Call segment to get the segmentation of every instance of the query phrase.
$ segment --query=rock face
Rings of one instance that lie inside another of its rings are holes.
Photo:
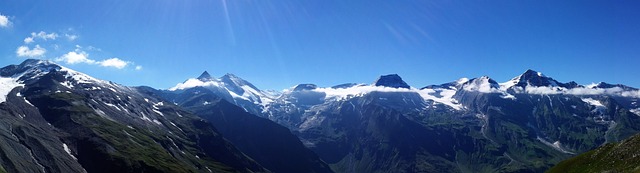
[[[396,88],[405,88],[407,89],[411,87],[405,82],[402,79],[399,75],[395,74],[391,74],[389,75],[385,75],[381,76],[374,82],[374,86],[382,86]]]
[[[7,99],[0,104],[0,171],[13,172],[212,172],[267,172],[267,170],[246,156],[220,135],[216,129],[206,121],[178,107],[139,90],[96,79],[86,75],[60,66],[48,61],[28,60],[19,65],[11,65],[0,69],[0,74],[6,93],[0,93]]]

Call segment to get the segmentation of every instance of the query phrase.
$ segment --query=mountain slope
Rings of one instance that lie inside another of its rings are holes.
[[[194,116],[178,107],[167,104],[147,94],[135,89],[96,79],[47,61],[27,60],[19,65],[11,65],[0,69],[0,77],[12,86],[4,83],[3,88],[8,91],[5,96],[6,100],[0,104],[3,119],[0,134],[4,139],[0,141],[0,163],[3,169],[9,172],[264,172],[268,171],[243,154],[227,141],[207,122]]]
[[[636,135],[617,143],[610,143],[585,153],[579,155],[561,162],[547,171],[549,173],[574,173],[583,172],[640,172],[640,153],[638,149],[640,146],[640,135]]]
[[[242,151],[270,170],[276,172],[334,172],[317,155],[303,145],[298,138],[287,129],[267,119],[261,118],[246,112],[246,110],[231,103],[217,95],[219,88],[197,86],[195,87],[172,91],[168,90],[164,91],[154,91],[166,99],[173,102],[182,107],[211,122],[214,126],[236,146]],[[218,86],[226,86],[231,92],[238,93],[244,92],[244,90],[238,91],[229,86],[254,86],[247,82],[242,83],[237,81],[245,81],[228,74],[222,77],[220,81],[225,84]],[[229,82],[228,77],[232,76],[235,82]]]

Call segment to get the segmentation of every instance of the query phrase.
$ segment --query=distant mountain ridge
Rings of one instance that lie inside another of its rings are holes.
[[[20,64],[0,67],[0,172],[542,172],[561,161],[602,146],[611,146],[640,132],[640,90],[621,84],[600,83],[581,86],[574,82],[561,82],[533,70],[528,70],[508,81],[500,83],[487,76],[461,79],[447,83],[416,88],[409,85],[397,74],[381,76],[370,84],[347,83],[329,87],[318,86],[314,84],[299,84],[280,92],[264,91],[232,73],[216,78],[206,71],[167,90],[160,90],[148,87],[128,87],[95,78],[48,61],[38,60],[27,60]]]
[[[430,172],[467,172],[475,169],[481,172],[541,172],[561,160],[609,142],[619,141],[640,131],[640,109],[637,103],[640,93],[638,89],[620,84],[604,84],[580,85],[574,82],[563,83],[534,70],[527,70],[523,73],[506,82],[500,83],[487,76],[470,79],[464,78],[448,83],[417,88],[411,87],[398,75],[384,75],[371,84],[346,84],[329,87],[320,87],[313,84],[300,84],[284,91],[279,95],[269,97],[269,101],[250,104],[240,97],[230,97],[229,101],[243,108],[248,112],[271,120],[288,128],[296,134],[305,145],[313,150],[337,172],[414,172],[419,170]],[[406,129],[407,123],[414,124],[411,131],[422,135],[403,143],[382,146],[361,144],[373,140],[399,140],[391,136],[383,135],[393,131]],[[372,154],[378,151],[396,151],[405,151],[385,163],[375,161],[391,156]],[[379,116],[406,119],[401,121],[386,121],[386,125],[370,119]],[[206,85],[212,91],[233,91],[226,85]],[[429,140],[435,140],[448,145],[432,146],[427,144]],[[435,134],[450,134],[453,138]],[[258,93],[262,92],[255,87],[251,87]],[[410,151],[406,148],[420,149]],[[429,159],[420,160],[416,157]],[[438,138],[424,138],[429,136]]]

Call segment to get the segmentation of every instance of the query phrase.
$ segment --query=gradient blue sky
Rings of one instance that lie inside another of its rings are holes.
[[[153,0],[71,1],[1,0],[0,14],[10,21],[4,26],[0,25],[0,65],[18,64],[29,56],[17,56],[18,47],[25,46],[31,50],[37,45],[46,50],[45,54],[31,58],[57,60],[70,52],[83,53],[93,62],[69,64],[61,60],[61,64],[96,77],[130,86],[145,85],[160,88],[169,88],[206,70],[215,76],[233,73],[253,83],[261,89],[284,89],[300,83],[310,83],[327,86],[350,82],[370,83],[382,74],[397,73],[414,87],[450,82],[462,77],[472,78],[487,75],[500,82],[504,82],[528,69],[534,69],[563,82],[574,80],[581,84],[603,81],[640,87],[638,75],[640,62],[640,1],[528,1],[524,0],[484,1],[322,0],[205,0],[195,1]],[[128,62],[124,68],[102,67],[102,61],[113,58]],[[25,43],[24,39],[40,32],[58,34],[56,39],[35,38],[33,43]]]

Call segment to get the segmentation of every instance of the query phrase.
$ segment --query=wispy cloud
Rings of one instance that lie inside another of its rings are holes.
[[[135,67],[135,70],[142,70],[143,68],[143,67],[139,65]]]
[[[32,49],[27,46],[20,46],[16,51],[17,56],[22,57],[41,57],[46,53],[46,49],[41,47],[39,46],[41,45],[37,45]]]
[[[74,34],[65,34],[65,36],[69,41],[73,41],[77,39],[79,36]]]
[[[11,26],[11,22],[7,16],[0,14],[0,27],[5,28],[7,28]]]
[[[58,38],[59,36],[58,34],[54,32],[50,33],[47,33],[43,31],[41,31],[37,33],[33,32],[32,31],[31,36],[24,39],[24,43],[27,44],[35,42],[35,39],[41,39],[46,41],[49,40],[54,40]]]

